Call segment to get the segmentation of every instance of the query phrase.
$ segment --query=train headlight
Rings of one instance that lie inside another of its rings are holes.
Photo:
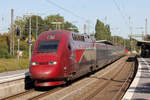
[[[51,61],[47,64],[50,65],[56,65],[58,63],[55,61]]]
[[[52,63],[55,65],[58,63],[55,61]]]
[[[38,65],[38,62],[32,62],[32,64],[33,66]]]

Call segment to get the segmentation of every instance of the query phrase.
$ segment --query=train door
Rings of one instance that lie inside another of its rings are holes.
[[[69,65],[70,75],[73,76],[76,72],[77,70],[76,65],[75,61],[76,63],[75,52],[72,47],[70,43],[68,44],[68,48],[69,60],[68,58]],[[72,78],[73,78],[73,77],[72,76]]]

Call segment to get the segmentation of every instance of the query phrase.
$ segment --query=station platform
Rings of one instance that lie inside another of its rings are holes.
[[[22,70],[12,71],[4,72],[0,73],[0,77],[8,76],[12,76],[13,75],[25,73],[29,71],[27,68],[26,70]]]
[[[26,78],[24,77],[29,75],[29,70],[27,69],[23,70],[12,71],[4,72],[0,73],[0,83],[6,82],[9,81],[18,79],[22,78]]]
[[[123,100],[150,100],[150,58],[145,58],[139,57],[137,58],[138,60],[138,67],[136,75],[134,79],[129,88],[122,99]]]

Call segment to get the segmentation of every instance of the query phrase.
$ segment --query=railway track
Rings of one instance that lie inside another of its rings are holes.
[[[103,99],[112,100],[121,100],[122,97],[129,85],[129,82],[130,84],[132,78],[133,78],[134,73],[133,69],[134,71],[134,63],[132,62],[128,62],[128,61],[123,63],[119,63],[118,65],[115,66],[122,66],[117,68],[119,69],[115,69],[115,70],[111,72],[107,75],[103,77],[97,79],[100,79],[99,82],[96,83],[98,84],[94,84],[96,85],[92,87],[96,87],[96,89],[88,94],[85,98],[83,97],[76,98],[76,99],[81,100],[105,100]],[[118,76],[122,76],[120,75],[126,72],[127,73],[128,71],[128,76],[124,80],[120,80]],[[116,84],[117,82],[117,80],[119,84],[117,84],[121,86],[118,88],[113,89],[113,84]],[[110,93],[113,91],[115,90],[115,93]],[[104,84],[100,84],[100,82],[102,83]],[[131,68],[126,68],[129,67]],[[111,92],[109,92],[110,90]]]
[[[59,87],[54,87],[52,88],[48,88],[51,90],[47,90],[47,88],[45,91],[41,90],[42,91],[38,91],[34,89],[32,89],[21,93],[15,94],[17,95],[10,96],[6,98],[1,99],[4,100],[38,100],[43,97],[51,94],[63,88]]]
[[[121,88],[117,91],[116,95],[111,99],[113,100],[118,100],[122,98],[125,92],[132,81],[133,78],[136,73],[136,68],[133,66],[137,66],[135,65],[136,63],[137,62],[133,63],[132,62],[130,69],[129,75],[128,76],[124,82],[121,86]]]
[[[54,89],[49,91],[36,96],[31,98],[28,99],[30,100],[39,100],[44,97],[58,91],[62,89],[62,87],[58,87]]]
[[[32,90],[28,90],[24,92],[13,95],[2,99],[3,100],[12,100],[17,98],[18,97],[25,96],[23,95],[29,94],[34,92],[34,89],[30,89]]]
[[[122,71],[123,69],[126,64],[121,65],[124,67],[122,68],[120,68],[116,73],[111,76],[113,77],[107,78],[103,78],[107,81],[105,83],[98,88],[96,89],[98,90],[96,90],[86,98],[84,99],[86,100],[90,100],[94,97],[99,93],[105,89],[111,82],[111,81],[115,79],[116,76],[120,73],[121,73],[121,69]]]

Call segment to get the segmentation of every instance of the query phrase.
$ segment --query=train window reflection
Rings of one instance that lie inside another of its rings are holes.
[[[58,46],[59,44],[59,40],[50,40],[48,41],[40,41],[38,47],[38,52],[48,52],[57,51]]]

